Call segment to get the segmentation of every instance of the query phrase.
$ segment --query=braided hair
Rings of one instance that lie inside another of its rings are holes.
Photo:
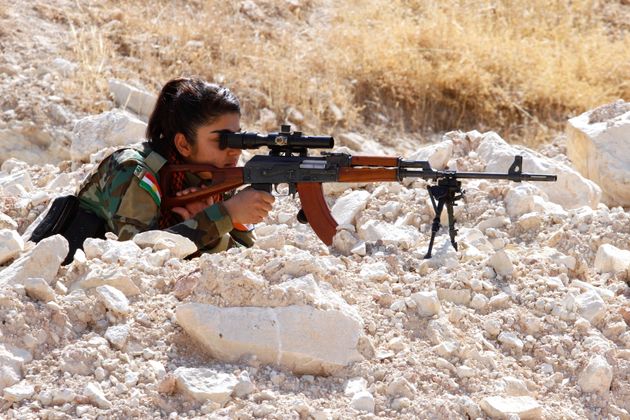
[[[155,107],[149,119],[146,134],[152,149],[167,159],[170,164],[180,164],[185,162],[175,145],[174,138],[177,133],[182,133],[191,146],[195,144],[197,131],[200,126],[211,123],[222,115],[229,113],[240,113],[240,104],[236,96],[227,88],[195,78],[176,78],[166,83],[158,96]],[[177,172],[171,179],[170,185],[166,186],[167,191],[162,191],[163,194],[171,195],[183,189],[185,176],[183,172]],[[160,228],[166,228],[178,222],[175,214],[161,207],[159,222]]]

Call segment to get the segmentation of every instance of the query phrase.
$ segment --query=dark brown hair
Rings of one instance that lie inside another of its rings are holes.
[[[158,96],[155,107],[149,119],[146,134],[152,149],[162,155],[172,164],[183,163],[182,157],[177,150],[174,143],[174,138],[177,133],[182,133],[191,145],[195,143],[197,130],[200,126],[211,123],[222,115],[230,113],[240,113],[240,103],[236,96],[227,88],[196,78],[176,78],[166,83]],[[183,189],[184,173],[176,173],[166,191],[161,192],[170,195]],[[161,209],[160,226],[164,228],[176,223],[172,213]]]

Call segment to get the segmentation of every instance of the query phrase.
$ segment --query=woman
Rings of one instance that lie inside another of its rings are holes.
[[[78,194],[78,214],[63,233],[70,243],[70,251],[66,263],[72,260],[76,248],[80,248],[86,237],[102,236],[107,231],[115,233],[120,240],[127,240],[142,231],[161,229],[187,237],[195,243],[200,251],[217,252],[236,246],[252,246],[255,235],[245,225],[260,222],[272,208],[274,197],[269,193],[248,188],[236,193],[231,192],[169,210],[160,206],[163,195],[185,194],[201,187],[201,179],[190,173],[176,173],[166,191],[160,191],[159,170],[164,164],[194,163],[210,164],[220,168],[235,166],[240,156],[241,149],[219,149],[219,133],[225,130],[240,132],[240,104],[234,94],[226,88],[197,79],[179,78],[170,81],[163,87],[148,123],[147,132],[148,143],[139,148],[125,148],[116,151],[106,158],[82,185]],[[85,229],[100,222],[101,230]]]

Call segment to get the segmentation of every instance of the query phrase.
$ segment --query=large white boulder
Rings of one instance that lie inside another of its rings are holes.
[[[115,109],[98,115],[85,117],[77,122],[73,130],[73,138],[70,150],[71,158],[76,161],[88,162],[91,154],[103,149],[114,146],[121,146],[136,143],[144,138],[146,127],[145,123],[127,112]]]
[[[233,362],[247,355],[254,355],[262,363],[279,365],[299,374],[329,374],[353,362],[363,359],[357,348],[362,334],[362,323],[352,312],[341,310],[323,310],[308,306],[291,306],[270,308],[258,307],[233,307],[223,308],[207,304],[195,303],[188,303],[177,306],[176,319],[186,332],[196,339],[216,358],[223,361]]]
[[[423,147],[405,158],[407,160],[428,161],[433,169],[440,170],[445,168],[449,160],[453,154],[453,142],[450,140],[446,140],[441,142],[433,144]]]
[[[605,105],[570,119],[567,125],[567,155],[581,174],[597,183],[603,189],[603,201],[610,206],[630,206],[630,103],[621,100],[614,103]]]
[[[371,194],[364,190],[355,190],[341,197],[336,201],[331,210],[332,215],[339,225],[344,225],[353,224],[355,216],[361,211],[365,209]]]
[[[562,163],[546,157],[524,147],[510,145],[494,132],[489,132],[484,134],[476,151],[481,159],[486,163],[485,171],[490,172],[506,173],[513,162],[516,155],[523,155],[523,166],[522,171],[526,173],[555,174],[559,177],[556,182],[534,182],[535,186],[544,192],[552,202],[560,205],[565,209],[579,208],[585,205],[595,209],[601,198],[601,190],[598,185],[582,176],[574,169]]]
[[[41,241],[29,252],[19,258],[8,267],[0,271],[0,287],[6,284],[23,284],[27,278],[41,278],[50,284],[54,279],[61,265],[67,254],[69,249],[67,240],[62,235],[55,235]]]

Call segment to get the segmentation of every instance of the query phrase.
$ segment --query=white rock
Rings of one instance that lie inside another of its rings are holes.
[[[238,378],[238,382],[234,388],[234,395],[239,398],[243,398],[252,393],[256,390],[255,384],[253,384],[247,371],[242,371]]]
[[[180,367],[175,370],[173,374],[177,382],[177,389],[185,395],[195,401],[203,402],[210,400],[220,404],[226,403],[230,398],[239,380],[233,374],[228,374],[205,368],[188,368]]]
[[[13,385],[19,382],[22,377],[22,371],[24,364],[32,360],[32,355],[29,351],[0,343],[0,390],[4,389],[5,387]]]
[[[507,376],[502,378],[505,385],[505,391],[508,396],[530,396],[530,393],[526,385],[523,381],[513,377]]]
[[[630,251],[621,249],[609,244],[602,244],[598,249],[595,260],[595,268],[598,272],[605,273],[615,273],[625,271],[630,268]]]
[[[429,145],[421,148],[407,157],[406,160],[413,160],[428,161],[433,169],[445,169],[449,160],[450,160],[453,153],[453,142],[450,140],[446,140],[438,143]]]
[[[495,271],[499,275],[504,276],[508,276],[512,274],[514,270],[513,264],[510,258],[506,252],[502,250],[495,252],[495,254],[487,260],[487,265],[491,266]]]
[[[108,327],[105,333],[105,337],[114,347],[118,349],[122,349],[125,345],[129,336],[130,329],[129,325],[125,324],[113,326]]]
[[[29,252],[19,258],[8,267],[0,271],[0,287],[7,284],[23,284],[24,280],[30,277],[35,278],[42,278],[49,284],[53,281],[60,267],[68,252],[68,242],[62,235],[55,235],[41,241]]]
[[[429,291],[413,293],[410,297],[415,301],[418,315],[425,317],[428,317],[436,315],[440,312],[441,306],[440,301],[438,297],[436,290],[428,292]]]
[[[127,315],[129,312],[129,302],[127,298],[124,293],[114,287],[106,285],[104,285],[96,288],[95,290],[98,298],[105,306],[108,309],[123,315]]]
[[[592,208],[596,208],[601,198],[601,189],[598,185],[582,176],[575,170],[555,160],[543,156],[538,153],[523,147],[509,145],[494,132],[484,133],[479,146],[476,151],[481,159],[486,162],[485,171],[506,173],[514,160],[514,156],[523,155],[523,173],[557,174],[558,178],[557,182],[533,182],[529,184],[544,192],[551,202],[558,204],[565,209],[577,208],[586,205]],[[534,211],[534,208],[519,214]]]
[[[142,232],[134,236],[133,241],[142,248],[150,247],[157,251],[164,249],[168,249],[173,257],[179,258],[183,258],[197,251],[196,245],[189,239],[183,236],[160,230],[154,230],[152,231]]]
[[[376,281],[376,282],[388,280],[390,277],[391,268],[384,262],[374,262],[376,263],[366,264],[362,265],[359,275],[360,278],[367,281]]]
[[[134,87],[128,84],[118,80],[110,79],[108,83],[115,102],[118,106],[124,109],[128,109],[141,116],[145,121],[150,116],[155,104],[157,97],[153,94],[147,92]]]
[[[433,350],[440,356],[444,358],[448,358],[455,354],[455,353],[459,347],[457,343],[453,341],[443,341],[443,342],[433,347]]]
[[[367,382],[364,378],[360,377],[355,377],[357,378],[352,378],[348,380],[344,389],[344,395],[351,397],[357,393],[363,391],[367,390]]]
[[[620,101],[591,110],[569,120],[567,127],[567,155],[581,174],[597,183],[603,190],[603,201],[610,206],[630,206],[630,103]]]
[[[542,408],[536,400],[528,396],[512,396],[508,397],[492,396],[483,399],[480,404],[481,407],[486,414],[492,418],[501,419],[509,419],[516,416],[522,420],[533,419],[538,419],[542,418]]]
[[[86,117],[76,122],[73,131],[73,138],[70,150],[72,160],[85,162],[89,161],[90,155],[101,150],[109,147],[126,145],[139,142],[144,138],[146,128],[146,124],[129,113],[115,109],[98,115]]]
[[[465,305],[469,304],[471,300],[471,291],[468,289],[455,289],[437,288],[437,295],[440,301],[446,301],[451,302],[456,304]]]
[[[590,290],[575,297],[575,304],[577,305],[580,315],[586,319],[592,324],[596,323],[602,319],[606,313],[606,304],[600,295],[595,291]]]
[[[0,229],[18,230],[18,225],[12,218],[0,211]]]
[[[387,387],[386,391],[387,395],[394,397],[403,397],[412,398],[416,395],[417,391],[416,387],[405,378],[400,376],[390,382]]]
[[[155,376],[158,380],[162,379],[166,375],[166,371],[162,363],[158,361],[154,360],[149,360],[147,363],[151,368],[155,375]]]
[[[369,220],[369,221],[357,227],[359,238],[365,241],[373,242],[380,240],[387,245],[391,244],[398,246],[402,249],[409,249],[418,243],[421,238],[421,236],[417,228],[409,225],[398,225],[377,220]]]
[[[4,264],[19,255],[24,249],[24,242],[22,238],[17,231],[8,229],[0,229],[0,265]]]
[[[357,348],[362,334],[363,323],[351,309],[331,310],[321,310],[306,306],[292,306],[273,308],[245,307],[220,308],[216,306],[196,303],[186,303],[178,306],[176,310],[176,319],[186,332],[195,338],[217,359],[225,361],[235,361],[247,354],[254,354],[261,363],[277,364],[300,374],[324,374],[333,372],[355,361],[363,359]]]
[[[84,391],[84,396],[94,405],[102,409],[107,409],[111,408],[112,404],[105,396],[103,391],[99,383],[95,382],[90,382],[85,386]]]
[[[71,389],[67,388],[63,388],[61,389],[55,389],[52,394],[52,404],[57,405],[64,405],[62,404],[73,402],[77,394]]]
[[[579,374],[578,383],[583,392],[592,392],[603,393],[609,390],[613,377],[613,370],[605,358],[599,355],[595,355],[590,360],[585,369]]]
[[[482,310],[488,305],[489,299],[484,295],[479,293],[475,293],[470,303],[470,307],[477,310]]]
[[[331,210],[332,215],[339,225],[349,224],[353,224],[355,216],[361,211],[365,209],[370,197],[370,193],[364,190],[356,190],[342,196],[336,201]]]
[[[51,301],[55,299],[55,292],[44,279],[40,278],[32,278],[28,277],[24,282],[24,287],[28,295],[33,298],[45,302]]]
[[[4,388],[4,398],[11,402],[18,402],[30,398],[34,395],[35,390],[33,385],[23,383],[19,383],[6,388]]]
[[[524,346],[523,341],[518,338],[515,334],[511,332],[504,331],[499,334],[497,339],[501,343],[506,347],[513,350],[517,352],[521,352]]]
[[[121,291],[127,296],[132,296],[140,294],[140,289],[131,278],[129,271],[126,267],[112,266],[100,266],[96,265],[91,267],[87,273],[71,284],[69,289],[71,292],[80,289],[87,289],[104,285],[112,286]]]
[[[375,400],[372,394],[366,390],[364,391],[360,391],[354,394],[351,399],[350,406],[356,410],[370,413],[374,413],[375,404]]]

